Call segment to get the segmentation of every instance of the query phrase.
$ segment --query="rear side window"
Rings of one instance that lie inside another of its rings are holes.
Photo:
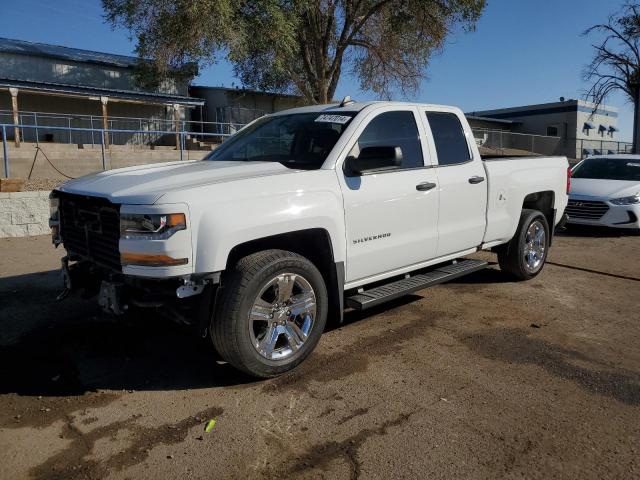
[[[360,151],[365,147],[378,146],[396,146],[402,148],[403,159],[400,168],[415,168],[424,166],[423,154],[418,131],[413,112],[409,111],[389,111],[381,114],[374,118],[366,127],[358,139],[357,146]]]
[[[426,112],[427,119],[431,129],[434,139],[439,165],[453,165],[468,162],[471,158],[471,156],[463,129],[458,117],[454,114],[442,112]]]

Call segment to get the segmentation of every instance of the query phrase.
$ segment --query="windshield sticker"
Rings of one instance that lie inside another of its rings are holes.
[[[627,166],[632,167],[640,167],[640,163],[627,163]]]
[[[338,115],[323,114],[314,120],[317,122],[334,123],[343,124],[347,123],[352,117],[348,116]]]

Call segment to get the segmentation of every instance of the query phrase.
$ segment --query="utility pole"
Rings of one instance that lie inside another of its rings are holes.
[[[632,153],[636,154],[640,153],[640,82],[636,81],[630,84],[633,93],[634,111],[633,141],[632,149]]]

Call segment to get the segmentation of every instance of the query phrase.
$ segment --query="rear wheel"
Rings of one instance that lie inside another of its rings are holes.
[[[326,323],[327,307],[327,293],[322,275],[310,261],[297,254],[280,250],[269,250],[244,257],[223,277],[222,292],[211,324],[211,334],[214,345],[221,356],[235,367],[251,375],[264,378],[276,376],[292,369],[303,361],[316,346]]]
[[[547,258],[549,243],[549,227],[545,216],[537,210],[523,209],[517,230],[512,240],[498,251],[498,259],[501,269],[519,280],[528,280],[538,275],[541,271]]]

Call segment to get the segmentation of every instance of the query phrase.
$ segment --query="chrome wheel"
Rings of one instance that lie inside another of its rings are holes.
[[[538,219],[530,224],[525,237],[524,256],[524,263],[526,268],[529,273],[536,273],[542,266],[545,258],[546,242],[546,233],[543,225]]]
[[[282,360],[290,357],[303,346],[309,336],[314,324],[316,316],[316,296],[311,284],[301,275],[290,273],[282,273],[265,283],[257,296],[249,313],[248,319],[251,342],[258,353],[263,357],[269,360]]]

